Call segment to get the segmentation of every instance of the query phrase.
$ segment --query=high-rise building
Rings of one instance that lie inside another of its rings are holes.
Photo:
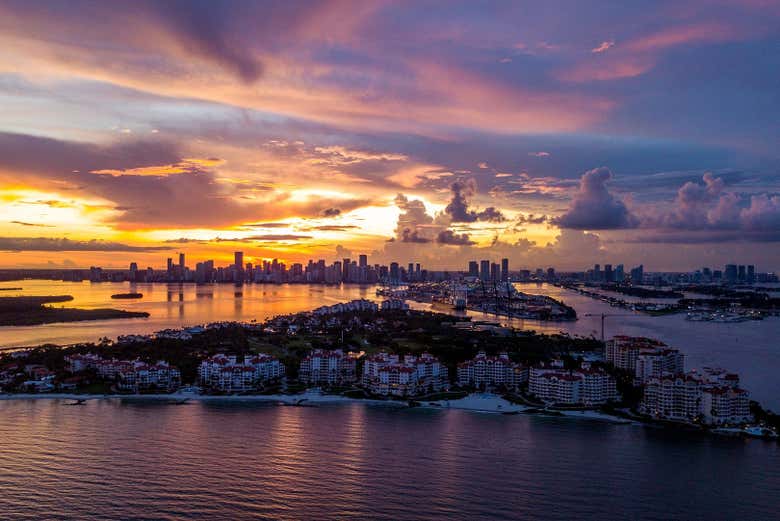
[[[509,259],[504,257],[501,261],[501,280],[504,281],[508,281],[509,279]]]
[[[487,282],[490,278],[490,260],[480,260],[480,279]]]
[[[236,274],[235,278],[235,282],[244,281],[244,269],[243,252],[238,251],[234,253],[234,262],[235,274]]]
[[[396,284],[400,282],[400,275],[399,264],[396,262],[392,262],[390,265],[389,275],[390,283],[392,284]]]
[[[625,281],[624,264],[620,264],[616,266],[614,273],[614,281],[620,284],[624,283]]]
[[[167,271],[169,275],[172,273],[173,269],[173,259],[171,258],[167,258]]]
[[[345,282],[350,282],[349,277],[349,270],[351,262],[350,258],[349,258],[344,257],[342,263],[342,280]]]
[[[755,272],[755,266],[753,265],[748,265],[747,268],[747,279],[746,281],[751,284],[755,283],[756,279]]]
[[[738,278],[739,282],[745,282],[746,280],[746,270],[745,265],[739,265],[738,268]]]
[[[614,281],[614,277],[612,265],[610,264],[605,264],[604,269],[604,280],[609,283]]]
[[[631,269],[630,274],[631,283],[635,285],[642,285],[644,277],[643,269],[643,265],[639,266]]]
[[[594,265],[593,273],[593,277],[595,281],[599,281],[602,280],[602,275],[599,263]]]
[[[497,263],[491,263],[491,268],[490,277],[493,282],[495,282],[499,281],[500,277],[500,265]]]
[[[179,268],[181,273],[179,274],[183,275],[185,270],[185,255],[182,251],[182,253],[179,253]]]
[[[479,265],[477,261],[469,261],[468,266],[468,276],[471,277],[478,277],[479,275]]]
[[[368,266],[367,259],[367,255],[363,254],[362,254],[360,255],[359,256],[359,267],[361,268],[365,268]]]
[[[731,264],[725,265],[724,276],[727,283],[732,284],[736,283],[738,279],[738,270],[737,265]]]

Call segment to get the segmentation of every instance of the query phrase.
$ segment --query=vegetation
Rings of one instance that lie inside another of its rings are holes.
[[[50,303],[71,301],[74,297],[67,295],[49,296],[34,297],[30,296],[12,297],[0,297],[0,326],[26,326],[60,322],[67,322],[124,318],[141,318],[150,316],[145,312],[135,312],[113,309],[93,309],[59,308],[51,307],[44,305]]]

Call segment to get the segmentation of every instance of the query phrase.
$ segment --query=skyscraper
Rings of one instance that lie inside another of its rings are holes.
[[[471,277],[478,277],[479,275],[479,265],[477,261],[469,261],[468,266],[468,276]]]
[[[359,256],[359,267],[361,268],[365,268],[368,266],[367,261],[367,255],[363,254],[362,254],[360,255]]]
[[[389,275],[390,283],[393,284],[397,284],[400,280],[399,264],[396,262],[392,262],[390,265]]]
[[[501,261],[501,280],[504,281],[508,281],[509,279],[509,259],[504,257]]]
[[[486,281],[490,280],[490,260],[480,260],[480,280]]]
[[[342,263],[342,281],[346,282],[350,282],[349,277],[349,270],[351,261],[350,258],[349,258],[344,257]]]
[[[244,267],[243,252],[239,251],[234,252],[235,282],[244,281]]]
[[[185,255],[182,251],[180,254],[179,252],[179,268],[182,276],[183,276],[185,269]]]
[[[725,265],[724,276],[727,283],[732,284],[737,282],[738,274],[738,270],[737,265],[731,264]]]

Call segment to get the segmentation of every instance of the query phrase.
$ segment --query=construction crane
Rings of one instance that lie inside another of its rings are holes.
[[[636,316],[636,314],[621,314],[593,313],[589,313],[582,316],[591,317],[601,317],[601,341],[604,342],[605,340],[605,319],[608,317],[619,317]]]

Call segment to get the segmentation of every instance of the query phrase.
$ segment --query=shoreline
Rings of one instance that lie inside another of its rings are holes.
[[[24,393],[0,394],[0,401],[23,400],[71,400],[75,402],[84,401],[118,399],[122,400],[168,402],[171,406],[191,402],[247,402],[268,403],[284,406],[292,406],[305,407],[317,404],[327,405],[340,404],[360,404],[372,406],[385,406],[409,409],[444,410],[457,410],[483,413],[537,416],[598,421],[615,424],[642,424],[639,422],[591,410],[587,411],[552,411],[546,413],[533,407],[514,404],[497,395],[482,393],[475,393],[453,400],[414,401],[420,405],[409,406],[409,400],[388,399],[356,398],[310,392],[296,395],[206,395],[186,393],[158,394],[88,394],[66,393]]]

